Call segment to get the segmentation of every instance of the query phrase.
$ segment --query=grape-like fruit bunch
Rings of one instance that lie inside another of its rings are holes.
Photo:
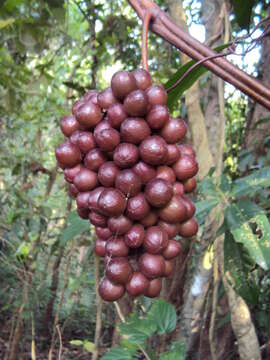
[[[110,87],[101,92],[90,90],[79,100],[75,102],[72,108],[72,115],[63,117],[60,128],[67,139],[56,149],[56,157],[69,185],[69,192],[76,199],[78,213],[81,218],[88,219],[95,228],[97,237],[94,248],[96,254],[104,258],[105,274],[99,286],[100,296],[107,301],[114,301],[122,297],[126,291],[133,297],[141,295],[155,297],[160,294],[162,284],[161,279],[172,274],[174,266],[173,259],[178,256],[181,250],[180,242],[175,240],[176,235],[191,237],[197,233],[198,225],[194,218],[195,206],[186,195],[196,189],[196,181],[194,177],[199,170],[192,147],[186,144],[179,144],[186,134],[187,128],[185,122],[179,118],[172,118],[166,105],[167,93],[162,86],[153,84],[150,74],[141,68],[132,72],[119,71],[113,75]]]

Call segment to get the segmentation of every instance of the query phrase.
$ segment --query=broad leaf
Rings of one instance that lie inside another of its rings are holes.
[[[95,348],[95,347],[94,343],[86,340],[83,342],[83,346],[86,351],[90,353],[93,353]]]
[[[101,360],[132,360],[134,359],[133,354],[134,356],[134,351],[120,347],[114,347],[101,357]]]
[[[153,322],[155,322],[157,326],[158,334],[170,333],[171,332],[175,329],[176,325],[177,317],[175,309],[172,304],[169,303],[163,300],[157,300],[152,306],[149,312],[149,316],[151,317]]]
[[[60,245],[62,246],[67,242],[74,238],[76,236],[88,230],[88,232],[90,227],[89,225],[89,221],[84,220],[79,217],[76,211],[70,214],[68,220],[68,225],[65,230],[64,230],[60,240]]]
[[[232,234],[236,242],[242,243],[249,253],[252,259],[261,267],[267,271],[270,267],[270,224],[264,212],[254,204],[250,203],[250,209],[246,209],[242,205],[242,208],[234,204],[226,209],[226,220]],[[255,224],[256,228],[253,230],[250,223]]]
[[[210,211],[218,205],[219,201],[218,199],[210,199],[208,200],[202,200],[198,202],[196,202],[196,213],[195,215],[197,219],[200,224],[204,221],[205,217],[210,213]]]
[[[160,356],[160,360],[176,360],[174,359],[181,360],[185,360],[186,356],[186,353],[185,344],[180,342],[174,342],[171,346],[169,352],[163,353]]]
[[[155,331],[156,331],[157,327],[156,323],[152,321],[153,320],[148,317],[144,318],[140,318],[136,315],[131,315],[126,321],[125,323],[119,325],[121,335],[123,336],[125,340],[126,340],[132,344],[138,344],[143,345],[148,338],[152,336]]]
[[[246,195],[250,196],[254,194],[259,190],[265,187],[266,187],[270,186],[270,166],[263,168],[259,170],[254,171],[252,174],[246,177],[236,180],[233,185],[231,195],[234,197],[240,197]]]
[[[70,344],[76,346],[82,346],[83,345],[83,341],[81,340],[75,340],[77,339],[69,341]]]
[[[244,28],[249,28],[251,17],[252,9],[255,3],[255,0],[232,0],[233,7],[235,15],[236,21],[242,30]]]
[[[252,276],[250,272],[254,266],[254,263],[242,244],[236,243],[233,238],[231,234],[227,231],[224,244],[224,262],[225,272],[230,274],[230,276],[233,280],[233,286],[236,292],[242,297],[250,304],[256,304],[258,297],[258,290]]]
[[[12,24],[15,20],[14,18],[9,18],[7,19],[0,19],[0,29],[4,28]]]
[[[172,110],[172,108],[175,103],[185,91],[191,87],[198,79],[209,70],[202,65],[200,65],[193,69],[173,90],[168,93],[167,105],[170,110]],[[165,85],[165,88],[168,89],[178,81],[186,72],[192,66],[197,62],[192,60],[181,67],[171,78]],[[213,49],[218,52],[219,52],[231,45],[229,44],[225,44]]]

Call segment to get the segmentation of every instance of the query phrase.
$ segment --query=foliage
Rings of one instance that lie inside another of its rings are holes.
[[[127,318],[124,323],[120,324],[119,327],[121,338],[121,347],[114,347],[103,356],[101,360],[131,359],[135,359],[140,351],[148,353],[147,344],[148,343],[153,341],[154,337],[161,336],[171,332],[175,330],[177,318],[175,308],[170,304],[163,300],[154,300],[151,307],[146,313],[138,311]],[[160,355],[160,359],[165,360],[169,360],[175,358],[184,358],[184,347],[182,343],[173,343],[169,351]],[[151,354],[153,353],[151,359],[156,359],[154,351],[152,349]]]

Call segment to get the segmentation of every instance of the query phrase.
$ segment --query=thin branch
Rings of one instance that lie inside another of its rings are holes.
[[[32,337],[31,354],[31,358],[32,360],[36,360],[36,356],[35,343],[35,331],[34,316],[32,311],[31,312],[32,331]]]
[[[62,338],[61,331],[59,325],[59,323],[56,327],[58,333],[59,341],[59,345],[60,343],[59,347],[58,360],[61,360],[62,354],[62,349],[63,347],[62,342]]]
[[[73,252],[74,248],[74,242],[72,242],[71,245],[70,250],[67,256],[65,269],[64,272],[64,276],[62,289],[61,289],[59,302],[55,317],[53,332],[51,340],[51,344],[48,357],[48,360],[52,360],[53,359],[53,355],[55,339],[56,331],[58,331],[57,326],[59,326],[58,321],[59,323],[59,317],[63,302],[64,298],[64,294],[66,287],[68,279],[68,272]]]
[[[213,274],[213,292],[212,305],[210,322],[209,333],[209,340],[211,355],[213,360],[217,360],[216,348],[215,343],[214,334],[215,326],[216,314],[218,299],[218,290],[219,280],[218,263],[216,251],[214,251],[214,255]]]
[[[122,312],[118,303],[117,302],[116,300],[114,303],[114,304],[118,315],[122,323],[126,323],[124,322],[126,321],[124,316]]]
[[[92,360],[97,360],[99,355],[99,343],[102,327],[102,300],[100,296],[99,295],[98,289],[99,285],[99,268],[100,260],[98,256],[95,256],[94,260],[95,262],[95,286],[96,296],[97,308],[96,319],[95,340],[94,351],[93,353]]]
[[[142,37],[142,68],[148,71],[148,53],[147,42],[149,26],[150,20],[151,22],[152,14],[151,9],[149,10],[147,10],[144,16],[143,22]]]

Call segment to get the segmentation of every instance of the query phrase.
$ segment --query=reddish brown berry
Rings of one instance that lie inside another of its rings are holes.
[[[168,154],[167,145],[163,138],[159,137],[161,136],[154,135],[147,138],[141,143],[139,148],[140,152],[140,156],[143,161],[151,165],[161,165],[165,164],[168,158]]]
[[[114,257],[125,257],[128,255],[129,249],[127,245],[125,243],[122,237],[112,237],[106,241],[106,253],[111,256]]]
[[[105,240],[101,239],[97,239],[94,246],[94,250],[95,254],[101,257],[104,257],[106,254],[106,244],[107,242]]]
[[[147,253],[144,253],[140,258],[139,260],[140,270],[147,278],[152,279],[157,278],[163,276],[165,268],[165,261],[162,255],[155,255]]]
[[[132,73],[130,73],[127,71],[117,71],[113,76],[111,82],[111,86],[114,96],[119,99],[122,100],[130,93],[137,88],[136,82],[135,78]]]
[[[126,213],[129,218],[133,220],[140,220],[142,219],[149,213],[150,209],[148,202],[147,202],[143,193],[140,193],[135,196],[129,199],[127,205]]]
[[[143,295],[147,290],[149,286],[149,280],[140,272],[136,272],[134,273],[133,273],[129,281],[126,285],[126,289],[129,294],[134,297],[141,295]]]
[[[164,138],[167,143],[172,144],[173,144],[180,141],[185,136],[187,131],[187,127],[185,123],[182,119],[176,118],[171,118],[164,126],[160,131],[160,135]]]
[[[156,171],[154,167],[141,161],[134,165],[133,170],[138,176],[144,186],[146,184],[154,178],[156,177]]]
[[[169,223],[176,223],[181,222],[185,220],[187,215],[187,211],[185,205],[180,196],[173,196],[170,202],[163,208],[159,211],[159,215],[162,220]]]
[[[97,100],[99,105],[101,108],[106,110],[111,106],[117,102],[116,98],[115,98],[111,88],[109,87],[104,90],[97,96]]]
[[[162,105],[156,105],[152,106],[148,114],[147,115],[146,120],[151,128],[155,130],[162,128],[169,120],[169,111],[167,107]]]
[[[119,145],[120,141],[120,135],[118,131],[112,128],[110,129],[105,129],[99,132],[95,139],[98,146],[102,151],[106,151],[108,152],[112,151]]]
[[[149,284],[148,288],[144,295],[147,297],[152,298],[154,298],[159,296],[162,288],[162,280],[159,278],[157,278],[150,281]]]
[[[140,143],[145,139],[150,136],[151,131],[146,121],[140,118],[127,118],[121,125],[120,131],[121,135],[121,139],[125,142],[131,143],[136,145]]]
[[[158,226],[152,226],[146,230],[144,241],[143,245],[146,251],[151,254],[158,254],[162,253],[167,246],[168,242],[168,236],[164,229]]]
[[[134,75],[136,82],[137,88],[143,90],[145,90],[152,85],[152,79],[150,74],[144,69],[137,69],[132,72],[133,76]]]
[[[101,184],[106,187],[113,187],[115,183],[116,178],[119,173],[119,170],[115,163],[111,161],[107,162],[106,162],[101,165],[98,171],[98,179]]]
[[[149,182],[148,183],[145,188],[145,196],[147,200],[152,206],[157,207],[162,207],[166,205],[172,199],[173,193],[173,188],[171,184],[167,181],[162,179],[155,178]]]
[[[131,167],[137,163],[139,157],[139,153],[138,149],[135,145],[128,143],[120,143],[115,150],[113,155],[113,159],[117,166],[121,168],[127,168]]]
[[[105,277],[101,282],[99,286],[99,294],[101,298],[105,301],[111,302],[119,299],[124,295],[125,291],[125,290],[124,286],[119,284],[115,284]]]
[[[112,188],[105,188],[101,193],[98,200],[98,205],[101,210],[105,215],[110,216],[117,216],[121,215],[125,211],[126,205],[126,199],[123,193],[120,191],[116,189]]]
[[[146,115],[147,111],[148,102],[147,97],[144,91],[142,90],[137,90],[133,91],[127,95],[124,101],[124,108],[126,113],[130,116],[142,116]]]
[[[197,174],[198,170],[198,164],[195,158],[185,155],[184,155],[180,157],[180,159],[173,165],[173,169],[178,180],[182,181],[193,177]]]
[[[107,161],[107,158],[104,152],[103,152],[99,149],[96,148],[89,151],[86,155],[84,159],[84,164],[86,168],[93,171],[98,172],[99,169],[101,165]]]
[[[74,131],[79,130],[79,125],[80,125],[74,116],[69,115],[64,117],[63,117],[61,121],[61,130],[64,135],[68,137],[71,136]]]
[[[168,153],[167,165],[171,165],[175,163],[180,157],[180,151],[177,145],[175,144],[169,144],[167,145]]]
[[[122,235],[126,234],[131,228],[133,223],[132,222],[130,219],[123,215],[121,215],[117,217],[110,217],[108,221],[108,228],[110,229],[113,234]]]
[[[196,179],[194,177],[192,178],[187,179],[189,180],[184,181],[183,186],[184,184],[184,190],[186,193],[190,193],[192,192],[196,189],[197,185]]]
[[[175,183],[176,179],[174,172],[171,167],[165,166],[159,166],[157,169],[157,178],[162,179],[166,181],[167,181],[173,185]]]
[[[113,258],[108,262],[105,273],[108,279],[112,281],[113,283],[118,284],[126,284],[130,279],[132,275],[132,269],[127,259],[123,257],[119,257],[121,258]]]
[[[115,104],[114,104],[109,108],[107,112],[108,120],[111,126],[118,129],[123,121],[127,118],[127,115],[124,109],[124,107],[121,103],[117,103]]]
[[[80,124],[87,128],[91,128],[97,125],[101,120],[103,116],[103,115],[99,106],[90,101],[88,101],[80,106],[77,110],[76,113],[76,118]]]
[[[94,172],[88,169],[84,168],[82,168],[80,172],[75,176],[74,180],[74,184],[77,188],[78,190],[83,192],[92,190],[93,189],[97,186],[98,182],[97,174]]]
[[[115,187],[123,192],[128,198],[136,195],[140,192],[142,184],[140,179],[135,173],[135,172],[129,169],[127,169],[122,171],[117,175],[115,183]]]
[[[69,141],[65,141],[65,142],[59,145],[56,150],[56,157],[58,162],[64,167],[71,168],[75,166],[81,162],[81,154],[79,148],[75,145],[73,144]]]
[[[125,235],[124,240],[128,247],[133,248],[137,248],[141,246],[144,240],[145,230],[144,232],[144,227],[140,224],[134,224],[130,229]]]
[[[198,230],[198,224],[194,217],[185,222],[181,224],[180,223],[179,233],[182,237],[186,238],[190,237],[195,236]]]
[[[77,143],[78,147],[80,148],[81,152],[85,154],[96,147],[96,145],[93,134],[91,132],[85,131],[81,131],[78,138]]]
[[[147,89],[146,92],[148,99],[149,103],[152,105],[166,105],[167,99],[167,93],[165,89],[162,86],[158,85],[153,85]]]
[[[172,259],[176,257],[180,254],[181,250],[181,245],[178,241],[174,240],[169,240],[168,244],[166,248],[163,252],[163,254],[162,254],[165,259],[168,260]]]

